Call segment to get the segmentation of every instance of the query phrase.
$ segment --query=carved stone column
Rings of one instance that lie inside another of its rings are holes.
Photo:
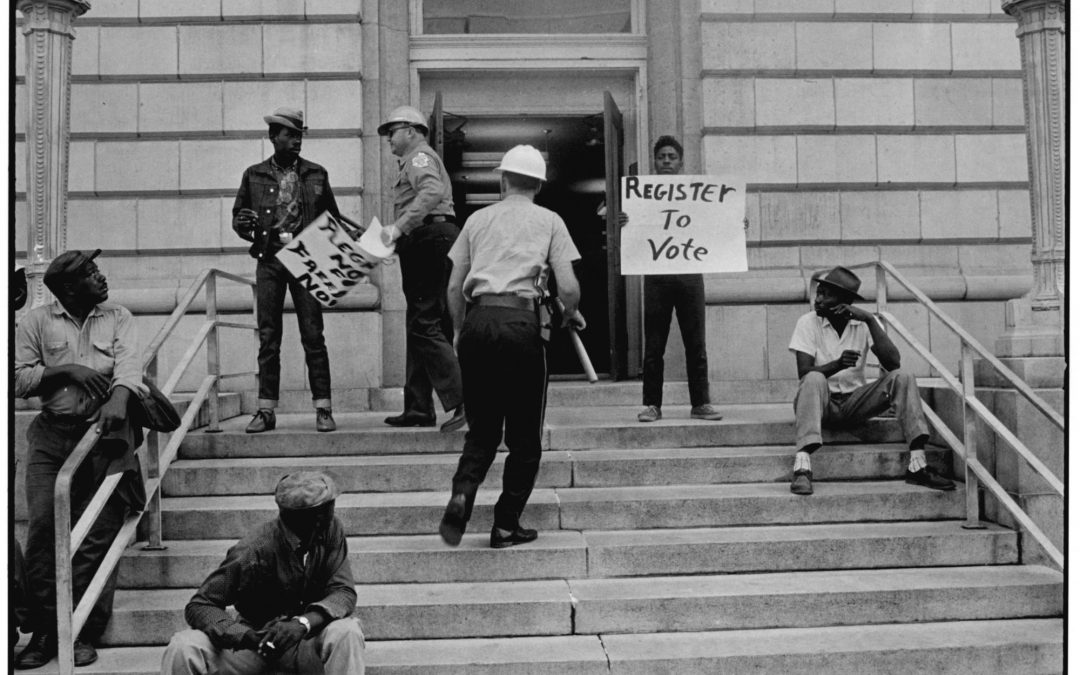
[[[90,3],[85,0],[18,0],[16,7],[23,15],[27,56],[26,77],[29,117],[26,127],[27,156],[26,191],[30,218],[27,252],[28,308],[48,302],[49,295],[42,282],[42,276],[52,258],[66,248],[66,229],[70,115],[71,50],[75,34],[73,20],[90,9]]]
[[[1002,9],[1017,20],[1023,72],[1023,87],[1033,233],[1034,289],[1024,298],[1010,302],[1007,315],[1007,331],[996,343],[994,351],[1034,386],[1059,386],[1063,383],[1064,349],[1063,323],[1065,259],[1066,251],[1064,207],[1065,191],[1065,79],[1066,53],[1065,36],[1067,0],[1002,0]]]

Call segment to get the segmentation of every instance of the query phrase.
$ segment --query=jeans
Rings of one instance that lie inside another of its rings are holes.
[[[453,410],[463,403],[461,371],[452,346],[452,327],[446,301],[447,288],[452,264],[447,255],[459,232],[457,225],[449,222],[433,222],[420,227],[401,240],[398,248],[406,305],[406,379],[404,389],[404,412],[417,412],[433,419],[435,415],[433,392],[438,395],[445,411]]]
[[[259,381],[258,408],[275,408],[279,397],[280,383],[280,355],[284,301],[286,290],[292,295],[308,372],[309,383],[315,408],[331,406],[331,386],[329,360],[323,332],[322,308],[318,301],[304,289],[275,257],[259,260],[256,271],[256,311],[260,346],[258,356]]]
[[[676,313],[684,346],[688,384],[692,407],[710,403],[705,332],[705,302],[703,277],[699,274],[683,275],[649,275],[644,278],[644,317],[645,349],[643,367],[643,405],[662,407],[664,372],[664,357],[669,333],[672,311]]]
[[[60,423],[47,413],[41,413],[33,420],[27,432],[28,452],[26,487],[29,515],[29,529],[25,554],[25,568],[29,599],[29,628],[35,632],[56,630],[54,522],[54,486],[60,469],[87,429],[88,423]],[[102,560],[122,526],[128,506],[119,491],[111,496],[72,559],[72,586],[74,603],[78,603]],[[71,523],[73,527],[107,474],[110,461],[105,453],[107,441],[102,440],[84,461],[72,479]],[[96,641],[104,631],[111,616],[117,570],[113,570],[80,633],[87,640]]]
[[[533,488],[541,459],[541,437],[546,404],[547,370],[545,347],[539,332],[539,321],[534,311],[498,307],[480,306],[469,309],[459,341],[468,429],[462,454],[453,481],[453,494],[466,494],[466,522],[470,517],[476,493],[494,459],[504,431],[509,454],[504,467],[501,496],[495,506],[494,524],[501,529],[515,529]]]

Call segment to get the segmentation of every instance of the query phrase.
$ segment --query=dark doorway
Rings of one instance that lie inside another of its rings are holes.
[[[471,116],[466,119],[445,111],[443,120],[443,149],[446,165],[452,179],[456,212],[462,223],[475,211],[499,200],[499,176],[494,170],[505,151],[518,144],[531,144],[545,154],[548,166],[548,180],[537,197],[536,203],[556,212],[564,221],[582,257],[574,268],[582,289],[581,309],[589,326],[581,335],[597,373],[607,373],[610,368],[610,349],[606,225],[599,208],[605,203],[605,164],[602,113],[586,116]],[[583,370],[564,330],[555,330],[549,348],[549,371],[554,375],[572,376],[583,375]]]

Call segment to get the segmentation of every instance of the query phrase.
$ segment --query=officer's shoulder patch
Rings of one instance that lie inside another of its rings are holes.
[[[428,167],[432,160],[423,152],[419,152],[411,161],[412,166],[419,168],[424,168]]]

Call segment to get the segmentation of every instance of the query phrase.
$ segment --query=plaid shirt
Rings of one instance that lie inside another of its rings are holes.
[[[223,563],[210,574],[185,608],[185,617],[190,627],[203,631],[218,649],[237,648],[248,629],[259,629],[276,618],[291,618],[316,608],[331,621],[352,615],[356,604],[356,595],[343,527],[336,517],[327,529],[306,552],[300,550],[300,540],[278,519],[264,524],[230,548]],[[233,618],[224,608],[234,605],[240,618]]]

